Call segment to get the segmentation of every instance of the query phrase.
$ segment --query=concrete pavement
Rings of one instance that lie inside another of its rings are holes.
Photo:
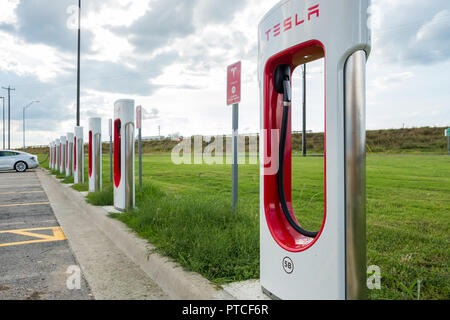
[[[151,278],[106,236],[93,221],[93,218],[85,208],[86,204],[83,198],[70,198],[71,194],[82,195],[77,192],[62,192],[64,188],[70,188],[70,186],[58,183],[47,172],[39,171],[38,175],[44,189],[47,193],[52,207],[67,236],[70,246],[78,260],[84,275],[88,282],[96,299],[153,300],[171,298]]]

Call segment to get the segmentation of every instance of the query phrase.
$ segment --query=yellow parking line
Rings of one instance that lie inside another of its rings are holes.
[[[4,243],[0,243],[0,247],[19,245],[34,243],[48,242],[65,240],[67,239],[61,227],[46,227],[44,228],[38,228],[22,229],[12,230],[0,231],[0,234],[6,234],[6,233],[19,235],[37,238],[36,240],[32,240],[16,242]],[[51,230],[54,235],[48,235],[36,233],[30,231],[38,231],[41,230]]]
[[[31,191],[15,192],[0,192],[0,195],[19,194],[23,194],[34,193],[41,193],[45,192],[42,190],[38,190],[40,191]]]
[[[28,203],[12,204],[0,204],[0,207],[9,207],[24,206],[41,205],[50,204],[50,202],[37,202],[33,203]]]

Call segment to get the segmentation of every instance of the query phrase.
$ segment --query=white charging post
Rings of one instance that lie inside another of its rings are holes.
[[[53,150],[53,142],[50,142],[49,145],[49,167],[51,170],[52,166]]]
[[[134,100],[126,99],[115,101],[114,108],[114,119],[113,123],[114,141],[114,207],[121,211],[127,210],[135,207],[135,132],[135,125],[134,121],[135,115],[135,107]]]
[[[76,184],[80,183],[84,183],[84,170],[85,166],[84,153],[84,144],[83,127],[77,125],[74,129],[75,134],[74,137],[74,183]]]
[[[60,145],[59,139],[55,139],[54,142],[54,157],[53,170],[57,170],[58,169],[59,157],[59,143]]]
[[[65,168],[66,150],[66,138],[65,136],[61,136],[60,139],[60,157],[59,170],[60,174],[65,174]]]
[[[56,138],[53,142],[53,152],[52,165],[52,169],[55,170],[56,170],[57,156],[58,149],[57,148],[59,141],[58,143]]]
[[[88,148],[89,152],[89,192],[93,192],[98,191],[102,189],[102,151],[101,128],[101,118],[97,117],[92,117],[94,118],[89,118],[89,144]]]
[[[260,278],[263,291],[272,296],[283,299],[365,299],[366,273],[365,186],[365,64],[370,51],[370,32],[367,26],[369,0],[282,0],[270,10],[260,22],[258,30],[259,38],[258,71],[261,107],[260,180]],[[301,213],[294,214],[291,188],[292,168],[291,122],[291,74],[296,67],[324,57],[325,97],[325,138],[324,209],[322,227],[315,233],[301,227]]]
[[[72,176],[73,172],[73,156],[74,134],[70,132],[69,131],[66,135],[67,140],[66,143],[66,164],[65,169],[66,173],[66,177],[68,177]]]
[[[55,142],[56,146],[55,151],[56,151],[55,164],[54,170],[59,170],[60,158],[60,139],[56,139]]]

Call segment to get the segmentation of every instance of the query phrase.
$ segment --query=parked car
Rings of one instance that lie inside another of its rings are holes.
[[[0,170],[15,170],[18,172],[24,172],[28,169],[32,169],[38,167],[39,163],[38,162],[38,157],[34,155],[24,152],[12,150],[4,150],[0,152]]]

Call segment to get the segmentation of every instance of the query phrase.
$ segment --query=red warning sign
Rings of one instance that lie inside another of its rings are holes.
[[[141,109],[142,107],[140,105],[136,107],[136,127],[137,129],[141,129],[142,115]]]
[[[241,99],[241,61],[228,66],[227,71],[227,105],[239,103]]]

